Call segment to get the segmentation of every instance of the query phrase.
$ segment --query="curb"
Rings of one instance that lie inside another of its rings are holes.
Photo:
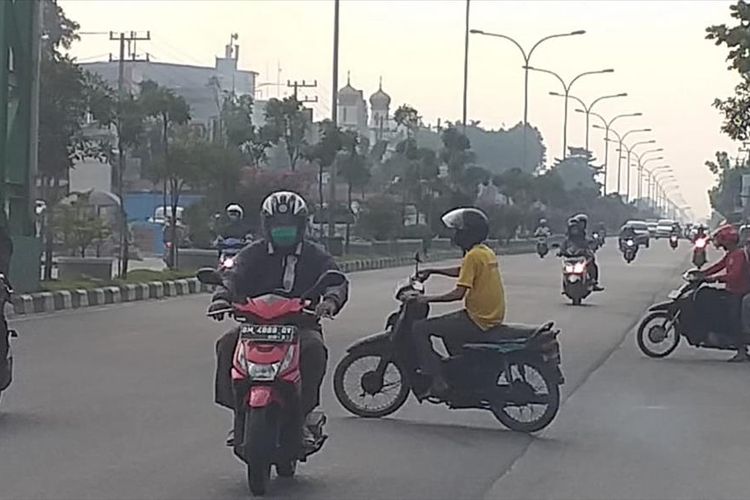
[[[23,294],[14,296],[9,306],[8,318],[23,316],[114,304],[176,297],[193,294],[209,292],[212,287],[200,283],[196,277],[162,282],[154,282],[97,288]],[[411,265],[415,258],[407,256],[352,260],[340,263],[341,270],[346,273],[383,269]],[[499,255],[509,255],[535,252],[535,245],[495,249]],[[459,257],[458,252],[436,252],[427,256],[426,261],[446,260]]]

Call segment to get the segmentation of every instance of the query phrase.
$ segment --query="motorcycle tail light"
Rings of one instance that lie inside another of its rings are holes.
[[[283,373],[289,368],[292,363],[294,359],[295,351],[295,345],[290,345],[287,351],[285,356],[280,365],[279,373]]]
[[[583,273],[585,269],[585,264],[581,262],[577,263],[573,266],[573,272],[579,274]]]
[[[251,380],[258,381],[274,381],[279,371],[280,363],[264,364],[259,364],[248,362],[248,375]]]

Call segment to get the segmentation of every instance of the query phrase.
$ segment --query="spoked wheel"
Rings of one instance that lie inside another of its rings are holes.
[[[539,362],[524,361],[510,364],[508,370],[502,372],[498,378],[497,385],[501,391],[502,397],[498,400],[491,403],[491,409],[496,418],[504,425],[510,429],[519,432],[532,433],[543,429],[549,425],[557,414],[560,404],[560,394],[559,387],[550,368]]]
[[[391,361],[385,367],[382,373],[378,373],[378,366],[381,359],[380,355],[365,353],[349,353],[337,366],[334,376],[334,391],[339,402],[350,412],[358,416],[368,418],[380,418],[391,414],[399,409],[405,402],[408,396],[410,387],[403,370],[399,365]]]
[[[667,311],[657,311],[651,313],[643,319],[639,326],[637,334],[637,343],[641,351],[648,356],[654,358],[662,358],[671,354],[678,347],[680,340],[680,335],[677,331],[671,316]]]

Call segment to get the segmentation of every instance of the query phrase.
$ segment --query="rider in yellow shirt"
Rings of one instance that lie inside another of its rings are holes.
[[[449,352],[454,354],[467,342],[482,340],[488,330],[503,323],[506,310],[504,289],[495,252],[484,243],[488,236],[489,226],[487,217],[481,210],[474,208],[458,208],[443,216],[443,223],[454,231],[453,242],[465,252],[461,267],[441,269],[430,269],[422,271],[421,278],[425,279],[434,274],[458,278],[455,289],[443,295],[419,297],[419,301],[425,303],[451,302],[464,300],[465,308],[447,315],[416,321],[413,326],[413,337],[423,374],[431,376],[433,381],[429,392],[439,397],[449,388],[440,370],[440,358],[432,348],[430,337],[435,336],[442,338]]]

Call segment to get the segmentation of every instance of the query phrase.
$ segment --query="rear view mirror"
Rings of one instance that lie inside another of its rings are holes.
[[[423,262],[422,257],[420,252],[416,252],[415,257],[414,255],[414,259],[417,263],[421,263]]]
[[[342,285],[346,283],[347,281],[346,275],[339,271],[329,270],[322,275],[308,292],[305,293],[303,298],[315,298],[328,288]]]
[[[201,268],[197,273],[197,277],[200,282],[207,285],[211,285],[218,286],[223,285],[223,281],[220,274],[216,270],[212,268]]]

